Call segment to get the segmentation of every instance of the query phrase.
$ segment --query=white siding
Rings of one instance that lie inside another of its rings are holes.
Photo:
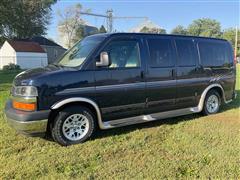
[[[48,65],[47,54],[48,53],[40,53],[24,52],[17,52],[16,55],[16,64],[18,64],[21,68],[22,69],[29,69],[39,67],[43,67]]]
[[[20,69],[29,69],[34,68],[47,66],[48,64],[48,62],[47,53],[43,53],[25,52],[15,52],[15,51],[7,41],[5,41],[5,42],[1,48],[0,51],[0,68],[1,70],[4,65],[8,65],[9,63],[13,63],[18,65],[22,68]]]
[[[1,70],[4,65],[9,65],[7,64],[12,63],[16,64],[16,53],[15,51],[7,41],[5,41],[5,42],[1,48],[0,51],[0,68]]]

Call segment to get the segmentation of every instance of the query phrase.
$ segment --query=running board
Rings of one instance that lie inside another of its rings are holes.
[[[190,114],[194,113],[194,112],[193,108],[184,108],[186,109],[181,109],[169,111],[157,113],[146,115],[142,115],[134,117],[126,118],[115,120],[104,122],[104,129],[108,129],[112,128],[119,127],[136,124],[148,122],[162,119],[174,117],[184,115]]]

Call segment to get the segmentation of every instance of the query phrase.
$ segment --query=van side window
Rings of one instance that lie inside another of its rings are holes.
[[[139,46],[137,41],[133,40],[119,40],[117,41],[113,41],[105,48],[108,53],[110,58],[111,64],[109,67],[110,68],[122,68],[139,67],[140,65],[140,61]]]
[[[198,57],[197,56],[193,41],[190,39],[177,39],[176,41],[175,39],[178,55],[178,65],[181,66],[194,66],[196,65],[196,61]]]
[[[229,63],[230,59],[228,49],[225,43],[219,42],[205,42],[203,41],[198,43],[200,54],[201,62],[203,66],[227,66]]]
[[[174,65],[173,60],[173,52],[172,43],[170,39],[164,39],[161,38],[157,39],[148,39],[148,44],[150,55],[150,67],[171,67]]]

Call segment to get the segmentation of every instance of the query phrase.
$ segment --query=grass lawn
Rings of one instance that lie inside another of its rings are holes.
[[[208,116],[203,116],[196,114],[154,122],[104,131],[98,133],[96,138],[83,144],[67,147],[62,147],[52,141],[39,138],[30,138],[22,135],[18,135],[13,129],[9,128],[4,119],[3,111],[4,105],[9,95],[12,80],[16,73],[0,73],[0,179],[10,179],[14,178],[19,179],[64,179],[69,178],[86,179],[131,179],[129,178],[140,179],[145,178],[149,179],[166,178],[173,179],[177,178],[182,179],[190,179],[194,178],[209,179],[240,179],[240,70],[240,66],[238,66],[238,79],[237,83],[238,97],[235,101],[228,105],[224,106],[219,114]]]

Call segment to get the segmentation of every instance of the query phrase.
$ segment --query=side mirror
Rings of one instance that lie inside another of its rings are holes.
[[[100,61],[98,62],[96,62],[96,66],[99,67],[103,67],[111,65],[110,64],[109,57],[107,52],[101,52],[100,57]]]

